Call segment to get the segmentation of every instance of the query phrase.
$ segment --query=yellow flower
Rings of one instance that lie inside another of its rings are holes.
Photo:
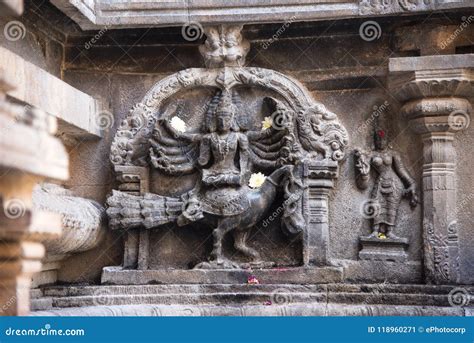
[[[378,233],[377,237],[380,239],[387,239],[387,236],[383,233]]]
[[[266,177],[263,173],[259,172],[260,173],[253,173],[250,178],[249,181],[249,187],[254,189],[257,188],[261,187],[264,182]]]
[[[176,131],[181,132],[185,132],[186,130],[186,124],[183,120],[176,116],[172,118],[170,122],[171,127],[173,127]]]
[[[263,131],[270,128],[271,127],[272,127],[273,122],[271,117],[265,117],[263,121],[262,122],[262,131]]]

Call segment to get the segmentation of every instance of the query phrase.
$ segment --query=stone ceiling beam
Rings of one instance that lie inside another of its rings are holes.
[[[9,66],[3,70],[5,77],[15,81],[18,87],[7,92],[9,96],[23,103],[38,108],[59,119],[58,122],[58,133],[67,137],[88,139],[99,138],[102,136],[100,121],[104,113],[108,113],[102,106],[101,101],[95,99],[89,95],[80,91],[63,81],[40,68],[25,60],[20,56],[0,46],[0,65]]]
[[[253,24],[295,21],[311,21],[369,17],[398,14],[406,14],[467,8],[473,5],[471,0],[427,1],[408,2],[400,0],[388,3],[384,1],[354,0],[324,0],[320,1],[306,0],[223,0],[210,1],[206,0],[148,1],[133,1],[121,2],[110,0],[50,0],[53,4],[71,18],[84,30],[97,30],[104,27],[115,29],[127,28],[179,26],[188,23],[198,23],[202,26],[224,24]]]

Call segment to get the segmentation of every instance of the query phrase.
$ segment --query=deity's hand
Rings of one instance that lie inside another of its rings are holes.
[[[354,152],[355,160],[355,166],[361,175],[366,176],[369,174],[370,170],[370,165],[367,161],[364,155],[360,150],[356,149]]]
[[[405,191],[406,196],[410,198],[410,205],[412,208],[416,207],[419,202],[419,199],[416,192],[416,186],[413,184],[406,188]]]

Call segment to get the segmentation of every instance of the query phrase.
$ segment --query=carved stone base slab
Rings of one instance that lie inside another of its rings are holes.
[[[361,260],[379,260],[386,261],[403,262],[407,260],[406,250],[408,247],[408,240],[404,238],[389,238],[381,239],[376,237],[368,236],[361,236],[360,241],[362,248],[358,255]]]
[[[289,268],[262,269],[246,270],[208,270],[200,269],[186,270],[170,269],[148,270],[125,270],[120,267],[104,267],[101,280],[102,284],[131,285],[162,284],[246,284],[249,276],[254,276],[263,284],[323,284],[328,283],[341,282],[343,278],[343,268],[335,267],[321,267],[307,268],[303,267]]]
[[[469,307],[455,307],[450,304],[450,294],[456,286],[365,284],[339,284],[312,285],[268,284],[253,285],[243,284],[222,284],[200,285],[196,284],[101,286],[47,286],[35,291],[33,306],[40,311],[33,314],[46,316],[55,315],[65,316],[69,315],[124,316],[217,316],[230,315],[235,316],[276,315],[280,316],[339,315],[465,315]],[[463,285],[467,294],[473,294],[474,287]],[[465,298],[466,302],[471,299]]]

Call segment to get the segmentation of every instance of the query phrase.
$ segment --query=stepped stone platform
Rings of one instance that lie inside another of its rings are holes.
[[[429,316],[434,315],[465,316],[474,314],[474,307],[469,307],[470,299],[464,302],[465,307],[453,306],[452,294],[459,286],[402,285],[382,284],[333,284],[296,285],[286,284],[199,284],[79,286],[52,286],[40,288],[32,292],[33,315],[40,316],[227,316],[287,316],[392,315]],[[474,287],[468,286],[461,288],[468,294],[474,294]]]

